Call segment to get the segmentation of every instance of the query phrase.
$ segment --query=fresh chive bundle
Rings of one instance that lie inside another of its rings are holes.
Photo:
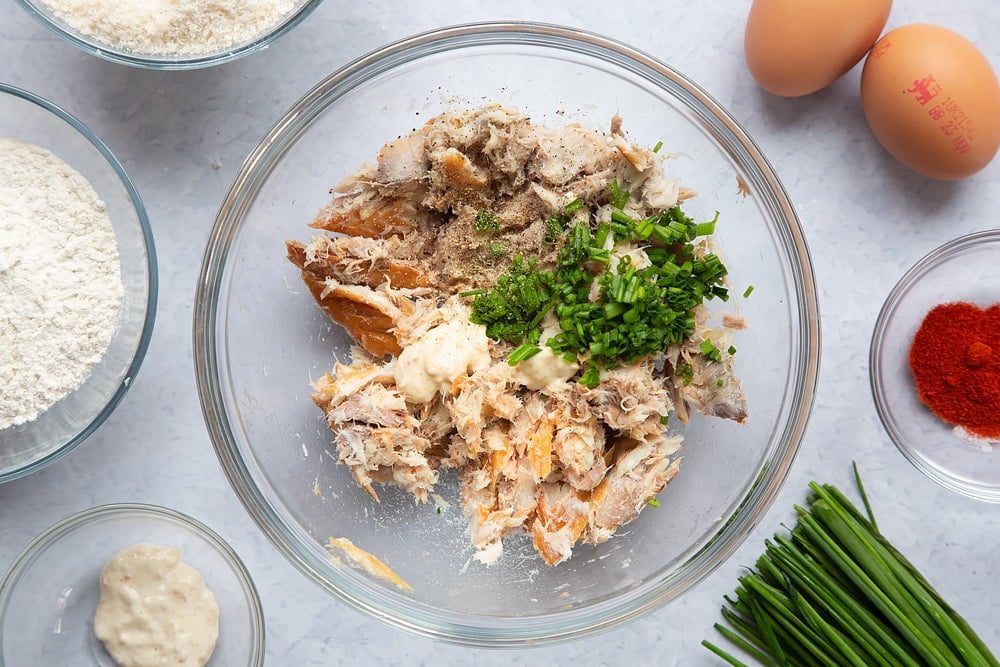
[[[927,666],[996,667],[999,663],[965,621],[951,609],[915,568],[880,534],[855,468],[855,477],[867,512],[864,516],[835,486],[810,483],[809,508],[796,507],[798,521],[790,533],[765,542],[765,551],[749,574],[740,577],[735,599],[728,596],[721,613],[730,626],[714,624],[720,634],[765,666],[803,665],[909,667]],[[701,644],[733,666],[746,665],[706,639]]]

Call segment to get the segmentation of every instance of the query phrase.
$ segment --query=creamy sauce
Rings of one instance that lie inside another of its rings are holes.
[[[511,376],[512,380],[534,391],[554,391],[555,386],[570,379],[580,368],[578,363],[565,361],[559,356],[547,345],[547,340],[560,333],[560,326],[555,316],[550,313],[544,317],[540,339],[541,351],[528,359],[520,362],[513,369]]]
[[[403,349],[394,366],[394,374],[397,388],[409,402],[424,403],[431,401],[438,391],[447,392],[454,380],[460,376],[486,369],[490,366],[489,342],[483,327],[457,317],[429,330],[415,342]]]
[[[122,667],[203,667],[211,656],[218,638],[219,610],[214,596],[197,570],[182,562],[180,550],[148,544],[137,544],[120,551],[103,568],[100,581],[100,599],[94,618],[94,631],[116,663]]]
[[[552,349],[543,343],[541,351],[532,357],[517,364],[514,368],[512,375],[513,380],[532,390],[539,391],[550,390],[555,384],[566,381],[574,375],[579,368],[579,364],[565,361],[554,353]]]

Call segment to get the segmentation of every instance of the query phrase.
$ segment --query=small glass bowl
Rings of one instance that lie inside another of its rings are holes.
[[[92,623],[99,597],[99,577],[104,564],[124,547],[143,542],[181,549],[181,559],[201,573],[219,605],[219,640],[207,667],[261,666],[264,661],[265,628],[260,600],[249,573],[237,554],[214,531],[188,516],[166,508],[140,504],[108,504],[83,511],[58,522],[38,536],[18,555],[0,584],[0,667],[20,667],[28,665],[74,665],[89,664],[112,667],[116,665],[94,634]]]
[[[890,293],[876,321],[870,351],[870,378],[877,411],[884,427],[899,450],[918,470],[946,488],[972,498],[1000,503],[1000,446],[991,446],[987,441],[969,438],[962,430],[938,418],[920,401],[909,365],[909,352],[915,334],[927,313],[937,305],[954,302],[969,302],[985,307],[1000,301],[1000,284],[997,279],[997,268],[1000,264],[1000,230],[989,230],[960,237],[932,251],[909,270]]]
[[[99,427],[115,408],[136,376],[149,343],[155,317],[157,290],[157,266],[152,234],[146,212],[139,195],[121,165],[105,144],[78,120],[57,106],[29,92],[0,83],[0,136],[46,148],[86,178],[106,205],[118,245],[124,294],[115,333],[103,357],[80,386],[32,421],[0,429],[0,484],[34,472],[71,451]]]
[[[250,40],[229,46],[219,51],[196,55],[172,55],[141,53],[120,49],[102,41],[94,36],[81,33],[55,14],[43,0],[17,0],[32,16],[61,39],[85,52],[110,61],[141,68],[171,70],[193,69],[212,66],[232,61],[263,49],[304,20],[323,0],[299,0],[294,8],[274,26]]]

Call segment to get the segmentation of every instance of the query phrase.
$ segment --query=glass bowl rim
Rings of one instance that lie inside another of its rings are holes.
[[[142,54],[116,49],[110,45],[84,37],[57,23],[39,0],[14,0],[41,24],[62,40],[84,52],[115,63],[146,69],[163,70],[183,70],[205,68],[233,61],[265,48],[299,24],[321,4],[324,0],[308,0],[280,23],[256,39],[233,49],[226,49],[220,52],[191,56],[173,56]]]
[[[803,437],[815,396],[820,356],[819,311],[812,264],[798,216],[772,167],[740,124],[700,86],[661,61],[617,40],[576,28],[526,21],[466,23],[427,31],[385,45],[337,69],[310,89],[276,122],[247,157],[220,208],[208,240],[199,275],[194,307],[193,352],[200,401],[209,435],[227,477],[248,514],[280,553],[308,578],[352,608],[410,633],[451,643],[492,648],[509,648],[562,642],[604,630],[659,607],[695,586],[730,557],[752,532],[782,486]],[[296,536],[256,483],[233,438],[217,372],[219,356],[214,342],[220,289],[229,249],[255,191],[296,137],[285,136],[297,127],[304,129],[322,110],[313,107],[332,91],[350,90],[370,75],[385,72],[399,64],[468,47],[514,44],[575,49],[591,58],[620,67],[629,66],[651,72],[683,89],[707,114],[723,124],[762,175],[787,227],[785,245],[780,248],[793,266],[796,303],[801,314],[797,323],[801,343],[793,360],[798,370],[787,396],[793,397],[782,436],[771,441],[771,457],[766,460],[734,513],[699,551],[684,563],[692,566],[671,590],[663,590],[663,578],[644,587],[641,599],[626,595],[625,603],[617,599],[568,611],[534,617],[483,617],[515,624],[514,629],[478,625],[442,611],[443,619],[418,616],[385,596],[373,595],[334,573],[335,584],[321,570],[320,561],[298,547]]]
[[[146,293],[146,306],[142,328],[133,357],[125,372],[125,380],[118,387],[108,402],[78,434],[48,454],[16,469],[0,472],[0,484],[29,475],[58,460],[76,448],[104,423],[117,406],[133,383],[145,357],[151,338],[156,314],[158,294],[158,266],[154,238],[146,209],[136,188],[120,162],[108,147],[88,126],[64,109],[40,96],[20,88],[0,82],[0,94],[8,94],[33,104],[54,115],[71,126],[93,145],[117,175],[125,190],[136,213],[145,249],[147,273],[149,277]]]
[[[1000,244],[1000,229],[987,229],[966,234],[943,243],[926,254],[908,269],[899,279],[884,301],[873,328],[869,352],[869,382],[879,421],[897,449],[917,470],[942,487],[963,496],[985,502],[1000,503],[1000,486],[991,488],[983,485],[974,485],[963,483],[929,464],[916,454],[913,448],[897,427],[892,410],[886,397],[882,375],[879,370],[888,327],[900,303],[914,286],[929,272],[967,251],[972,250],[984,244]]]
[[[21,577],[33,563],[35,557],[46,550],[63,536],[74,530],[85,527],[94,520],[105,516],[124,515],[149,515],[178,522],[190,529],[218,550],[238,580],[249,601],[251,616],[251,629],[256,639],[251,657],[253,666],[260,667],[264,664],[266,636],[263,609],[259,594],[248,569],[234,549],[216,532],[198,520],[182,512],[161,506],[143,503],[109,503],[80,511],[62,519],[47,528],[29,542],[17,555],[0,582],[0,623],[5,615],[10,592]]]

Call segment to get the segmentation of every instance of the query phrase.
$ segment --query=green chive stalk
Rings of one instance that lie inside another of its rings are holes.
[[[726,596],[722,612],[724,623],[714,624],[721,636],[759,664],[769,667],[792,665],[820,665],[866,667],[1000,667],[997,660],[968,624],[947,604],[919,572],[879,532],[867,496],[855,466],[855,480],[865,508],[864,515],[836,486],[811,483],[808,507],[796,507],[799,519],[788,535],[775,535],[773,540],[766,540],[764,552],[749,573],[741,576],[734,597]],[[707,639],[701,644],[728,664],[738,667],[747,665]]]

